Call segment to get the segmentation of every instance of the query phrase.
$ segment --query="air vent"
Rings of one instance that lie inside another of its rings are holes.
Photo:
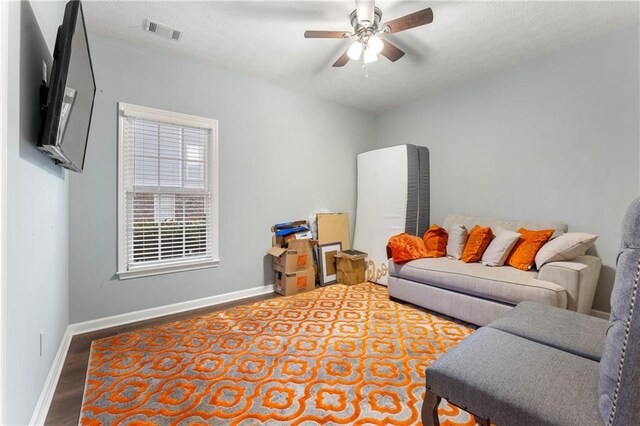
[[[182,35],[182,31],[177,30],[166,25],[146,19],[144,22],[144,30],[155,34],[164,38],[176,41],[180,40]]]

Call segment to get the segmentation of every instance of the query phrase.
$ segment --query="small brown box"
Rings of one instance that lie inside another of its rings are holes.
[[[274,264],[275,281],[274,290],[278,293],[287,296],[314,290],[315,288],[315,270],[313,267],[300,271],[288,273],[282,268]]]
[[[276,247],[280,247],[284,246],[284,237],[278,237],[274,234],[273,236],[272,234],[272,246]]]
[[[353,285],[361,283],[365,281],[365,259],[362,258],[354,260],[346,257],[340,256],[339,253],[336,257],[337,281],[339,283],[349,285]]]
[[[306,269],[313,267],[314,263],[313,254],[313,248],[316,244],[315,240],[305,239],[307,240],[291,240],[287,248],[283,248],[276,246],[271,247],[267,253],[273,257],[273,261],[274,267],[279,267],[288,273]]]

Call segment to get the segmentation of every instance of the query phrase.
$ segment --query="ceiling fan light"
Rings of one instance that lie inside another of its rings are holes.
[[[378,36],[372,35],[374,36],[369,37],[367,45],[368,45],[368,49],[375,53],[376,55],[380,53],[383,49],[384,46],[382,41]]]
[[[364,50],[364,63],[366,64],[371,63],[377,61],[378,58],[376,53],[369,48],[368,48]]]
[[[347,56],[348,55],[350,59],[355,61],[359,60],[362,54],[362,43],[359,41],[355,41],[349,48],[347,52]]]

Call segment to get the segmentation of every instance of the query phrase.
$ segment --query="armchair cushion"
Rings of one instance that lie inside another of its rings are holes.
[[[598,362],[602,356],[608,324],[607,320],[573,312],[542,304],[531,302],[522,302],[502,317],[487,326],[577,355]]]
[[[598,363],[593,361],[492,328],[485,327],[478,330],[426,369],[427,389],[481,417],[488,418],[495,424],[527,426],[554,425],[602,425],[597,399],[597,375]]]

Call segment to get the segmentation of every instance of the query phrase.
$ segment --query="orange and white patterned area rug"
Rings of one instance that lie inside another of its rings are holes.
[[[471,333],[474,329],[467,324],[390,301],[385,287],[367,283],[354,286],[333,285],[294,296],[276,298],[94,341],[92,345],[80,419],[81,425],[163,425],[346,424],[401,425],[420,424],[420,411],[424,395],[425,367]],[[474,417],[444,402],[440,407],[441,424],[446,425],[475,425]]]

